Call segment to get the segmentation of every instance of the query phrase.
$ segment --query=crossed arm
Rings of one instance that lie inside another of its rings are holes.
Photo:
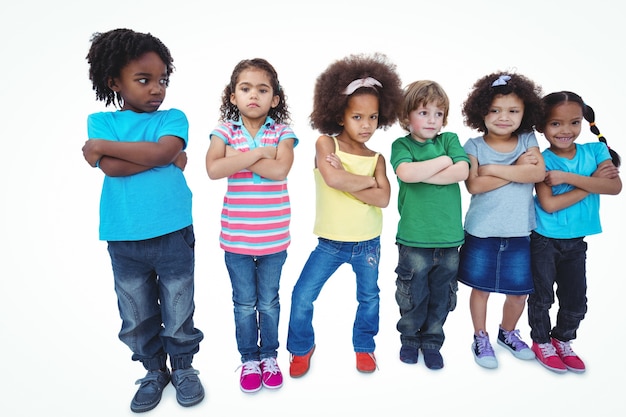
[[[436,185],[445,185],[464,181],[468,178],[469,170],[469,164],[465,161],[460,161],[456,163],[447,155],[443,155],[429,160],[412,162],[404,162],[399,164],[396,169],[396,174],[400,180],[406,183],[417,183],[421,182]]]
[[[582,200],[589,194],[602,194],[615,195],[620,193],[622,186],[618,168],[614,166],[611,160],[606,160],[600,164],[591,176],[578,175],[578,174],[555,170],[547,172],[543,181],[535,184],[535,188],[538,200],[542,208],[549,213],[555,212],[570,206]],[[565,183],[571,185],[576,188],[561,194],[553,195],[551,187]]]
[[[478,194],[494,190],[511,182],[524,183],[536,183],[544,180],[545,174],[545,164],[538,147],[532,147],[519,157],[515,163],[511,165],[490,164],[484,165],[479,165],[478,161],[474,155],[469,155],[470,161],[470,166],[469,175],[466,181],[466,185],[467,189],[470,194]]]
[[[367,204],[383,208],[388,206],[390,198],[390,184],[386,174],[386,168],[384,156],[379,155],[373,176],[353,174],[344,169],[340,159],[334,152],[334,142],[326,136],[321,136],[316,143],[316,165],[326,184],[330,187],[349,193],[359,200]]]
[[[99,139],[90,139],[86,141],[82,149],[85,160],[93,167],[99,166],[104,173],[109,176],[127,176],[142,172],[158,166],[163,166],[173,163],[182,170],[186,166],[187,160],[186,153],[182,151],[184,143],[181,138],[174,136],[163,136],[156,142],[122,142]]]
[[[263,146],[252,149],[246,152],[239,151],[225,144],[223,140],[216,136],[212,136],[209,148],[206,157],[206,168],[209,178],[214,179],[218,179],[230,176],[244,169],[247,169],[265,178],[276,180],[284,180],[289,172],[292,166],[294,158],[294,139],[287,139],[280,141],[277,147],[271,146]]]

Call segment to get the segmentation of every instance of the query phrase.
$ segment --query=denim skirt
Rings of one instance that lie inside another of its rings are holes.
[[[460,261],[458,275],[458,281],[473,288],[487,292],[492,292],[515,295],[529,294],[533,292],[533,283],[530,262],[530,237],[501,238],[497,237],[481,238],[466,234],[465,241],[460,250]]]

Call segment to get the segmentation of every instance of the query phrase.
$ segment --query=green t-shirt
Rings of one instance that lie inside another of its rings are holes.
[[[421,182],[417,183],[405,183],[398,178],[399,189],[397,206],[400,216],[396,237],[396,242],[407,246],[425,248],[444,248],[460,246],[464,241],[464,232],[462,222],[462,210],[460,189],[459,182],[445,185],[435,185]],[[443,132],[433,139],[422,143],[415,140],[409,135],[396,139],[392,145],[391,157],[390,162],[395,172],[400,163],[426,161],[444,155],[449,156],[454,163],[465,161],[469,163],[469,158],[460,143],[457,135],[449,132]]]

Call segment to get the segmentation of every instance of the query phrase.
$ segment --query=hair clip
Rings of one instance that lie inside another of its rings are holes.
[[[382,84],[377,80],[371,77],[363,78],[352,81],[344,90],[343,93],[345,95],[350,95],[354,93],[358,88],[365,87],[376,87],[374,86],[382,87]]]
[[[507,83],[511,78],[511,76],[509,75],[500,75],[499,78],[494,81],[491,86],[494,87],[498,86],[502,86],[507,85]]]

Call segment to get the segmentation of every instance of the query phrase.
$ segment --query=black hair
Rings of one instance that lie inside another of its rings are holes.
[[[227,84],[222,93],[222,103],[220,107],[220,121],[236,120],[240,120],[240,113],[236,105],[231,102],[230,97],[235,91],[239,76],[244,71],[250,69],[258,69],[267,72],[274,95],[279,95],[279,104],[275,107],[269,109],[268,116],[278,123],[289,124],[290,120],[290,115],[286,101],[286,96],[284,91],[279,82],[277,73],[273,66],[266,60],[261,58],[256,58],[252,59],[245,59],[239,62],[235,67],[231,75],[229,84]]]
[[[586,104],[582,98],[582,97],[575,93],[568,91],[562,91],[558,92],[554,92],[547,95],[542,99],[544,111],[542,116],[537,124],[537,131],[543,133],[553,108],[565,102],[571,102],[579,104],[581,107],[584,119],[589,123],[591,132],[598,137],[598,140],[606,145],[611,156],[613,164],[617,167],[619,167],[621,163],[621,159],[617,152],[610,148],[607,143],[606,139],[595,124],[595,113],[592,107]]]
[[[89,64],[89,78],[92,82],[92,87],[96,95],[96,100],[105,102],[105,106],[112,104],[121,108],[123,104],[123,97],[109,88],[109,80],[120,76],[121,71],[130,61],[138,58],[148,52],[156,52],[166,65],[168,78],[174,69],[173,61],[168,48],[157,38],[148,33],[141,33],[128,29],[115,29],[104,33],[93,33],[91,40],[91,46],[86,57]]]

